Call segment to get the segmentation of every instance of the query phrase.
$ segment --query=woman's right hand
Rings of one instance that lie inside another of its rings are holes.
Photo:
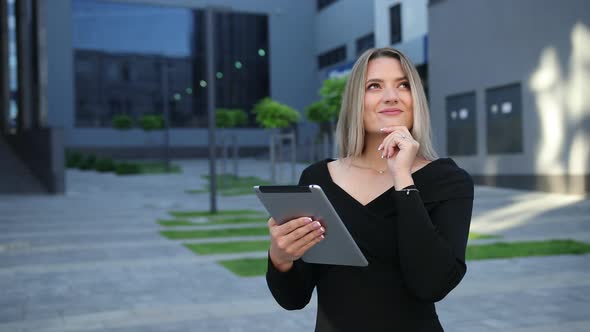
[[[285,272],[291,269],[293,262],[301,257],[308,250],[313,246],[323,240],[325,230],[318,221],[314,221],[308,217],[303,217],[294,219],[279,225],[273,218],[268,219],[268,223],[271,239],[271,244],[269,253],[271,261],[275,267],[280,271]]]

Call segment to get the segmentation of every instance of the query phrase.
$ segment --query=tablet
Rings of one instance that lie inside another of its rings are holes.
[[[311,217],[314,221],[318,220],[326,229],[325,238],[307,251],[302,257],[303,261],[310,263],[356,266],[367,266],[368,262],[350,234],[326,196],[320,186],[315,185],[303,186],[288,186],[255,186],[254,189],[259,199],[272,217],[280,224],[301,217]]]

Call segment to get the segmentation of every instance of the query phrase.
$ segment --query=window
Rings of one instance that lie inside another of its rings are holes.
[[[362,53],[368,49],[373,48],[375,43],[374,38],[374,33],[371,33],[357,39],[356,42],[356,50],[357,56],[361,55]]]
[[[318,56],[318,67],[321,69],[335,64],[345,60],[346,58],[346,45],[341,46],[333,49],[323,53]]]
[[[519,153],[523,152],[523,132],[521,98],[521,88],[519,83],[487,89],[486,94],[487,134],[487,150],[489,154],[512,153]]]
[[[389,12],[390,14],[390,44],[392,45],[401,42],[402,38],[401,21],[401,4],[398,4],[391,7]]]
[[[470,92],[462,94],[449,96],[446,99],[447,145],[447,153],[450,155],[460,156],[475,155],[477,151],[476,112],[475,107],[475,92]]]
[[[208,105],[207,88],[211,84],[206,81],[205,16],[204,10],[188,8],[114,2],[103,0],[72,0],[72,10],[74,59],[76,66],[76,98],[87,101],[86,108],[97,111],[84,115],[80,106],[76,107],[76,125],[87,127],[104,126],[109,128],[113,113],[124,112],[136,117],[154,110],[161,115],[164,105],[170,105],[171,127],[206,127],[208,123]],[[249,112],[255,103],[270,94],[268,24],[268,15],[236,12],[224,12],[215,14],[215,67],[217,92],[216,108],[238,108]],[[168,90],[164,92],[162,79],[164,72],[168,78]],[[255,116],[249,115],[249,127],[255,127]],[[153,24],[155,18],[158,22],[157,26]]]
[[[337,1],[338,0],[317,0],[317,10],[319,11]]]

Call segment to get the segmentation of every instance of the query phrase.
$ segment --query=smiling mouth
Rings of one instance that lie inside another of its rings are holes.
[[[397,115],[402,113],[402,111],[398,109],[392,109],[390,110],[384,110],[379,112],[380,114],[389,115]]]

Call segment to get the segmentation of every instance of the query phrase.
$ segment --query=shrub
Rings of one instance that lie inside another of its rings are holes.
[[[96,159],[97,159],[95,155],[91,154],[87,156],[78,164],[78,168],[82,170],[90,170],[95,168]]]
[[[146,131],[159,130],[164,128],[164,120],[162,116],[158,115],[145,115],[140,118],[140,127],[144,130]]]
[[[112,158],[98,158],[95,163],[95,169],[100,172],[110,172],[115,171],[116,165]]]
[[[125,114],[118,114],[112,117],[112,127],[119,130],[125,130],[129,129],[133,126],[133,122],[131,117],[129,115]]]
[[[139,164],[122,162],[115,165],[115,173],[118,175],[122,175],[139,174],[141,173],[141,169]]]
[[[76,152],[72,152],[66,151],[66,167],[69,168],[74,168],[78,167],[81,162],[83,161],[84,157],[82,153]]]

